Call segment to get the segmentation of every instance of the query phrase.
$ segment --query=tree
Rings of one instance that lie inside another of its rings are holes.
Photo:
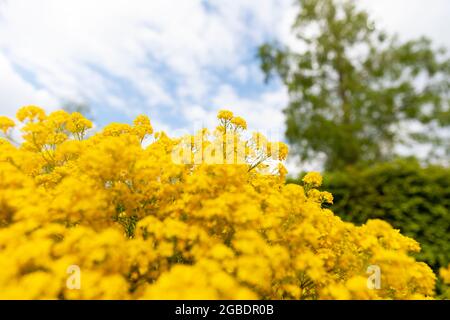
[[[298,0],[300,10],[293,26],[293,31],[297,41],[298,51],[273,43],[266,43],[259,47],[261,66],[268,80],[274,75],[278,75],[287,87],[290,98],[289,104],[284,110],[286,117],[286,135],[294,150],[303,160],[315,158],[318,154],[325,157],[325,169],[337,169],[357,163],[387,160],[393,157],[394,146],[412,140],[443,142],[429,130],[420,132],[404,131],[403,127],[421,127],[433,128],[448,126],[450,121],[449,100],[449,88],[450,62],[444,49],[434,49],[430,40],[422,38],[401,43],[397,36],[377,30],[367,13],[357,8],[353,1],[319,0]]]

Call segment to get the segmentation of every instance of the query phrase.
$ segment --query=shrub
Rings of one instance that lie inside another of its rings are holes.
[[[310,173],[303,186],[284,183],[285,169],[279,161],[286,158],[287,148],[283,143],[270,143],[260,133],[244,140],[245,121],[226,111],[219,112],[219,126],[213,131],[202,130],[193,136],[173,140],[163,132],[154,133],[148,117],[139,116],[133,125],[111,124],[98,133],[85,137],[92,124],[79,114],[69,114],[59,111],[47,115],[38,107],[26,107],[18,111],[18,119],[23,122],[23,142],[18,147],[3,139],[0,146],[0,298],[161,299],[192,299],[197,298],[220,299],[258,298],[265,299],[366,299],[389,298],[399,299],[432,297],[436,276],[425,263],[417,262],[408,254],[419,250],[419,243],[394,230],[389,224],[380,220],[371,220],[361,226],[346,223],[323,206],[332,201],[331,194],[317,190],[322,179],[318,173]],[[222,164],[204,160],[203,155],[209,152],[214,160],[225,154],[236,161],[240,148],[227,148],[231,142],[243,143],[246,163]],[[381,269],[381,289],[374,290],[367,287],[367,268],[374,265]],[[180,144],[193,152],[182,157],[185,162],[171,161]],[[5,135],[10,135],[11,122],[2,119]],[[81,271],[81,282],[74,278]]]
[[[364,223],[369,219],[383,219],[406,235],[412,237],[420,243],[422,248],[421,252],[416,255],[418,259],[427,263],[436,270],[447,265],[450,261],[450,168],[432,165],[423,168],[415,159],[399,159],[399,160],[387,163],[381,163],[364,169],[352,168],[343,171],[326,174],[325,187],[334,194],[335,201],[333,211],[345,220],[360,224]]]

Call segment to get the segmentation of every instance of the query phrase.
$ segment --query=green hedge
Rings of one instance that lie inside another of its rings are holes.
[[[377,164],[367,168],[349,168],[344,171],[325,174],[324,185],[322,189],[333,193],[335,201],[332,207],[334,212],[341,216],[345,220],[360,224],[364,223],[369,219],[377,218],[385,220],[392,224],[395,228],[400,229],[402,233],[415,239],[421,244],[422,250],[416,257],[427,263],[435,270],[442,266],[446,266],[450,261],[450,169],[438,166],[421,167],[415,159],[401,159],[393,162]]]

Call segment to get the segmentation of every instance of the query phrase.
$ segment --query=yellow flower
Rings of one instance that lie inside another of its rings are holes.
[[[233,117],[233,113],[231,111],[225,110],[220,110],[218,113],[217,118],[220,120],[231,120]]]
[[[127,124],[115,123],[111,123],[109,124],[103,128],[103,135],[108,136],[118,136],[129,133],[133,132],[133,128],[129,125]]]
[[[274,143],[268,143],[267,146],[267,155],[275,159],[280,161],[285,160],[288,154],[288,148],[286,144],[282,142],[276,142]]]
[[[322,183],[322,177],[320,173],[318,172],[309,172],[304,176],[302,180],[304,183],[313,187],[320,187]]]
[[[38,107],[25,107],[18,112],[18,118],[26,124],[22,127],[23,143],[18,147],[0,138],[0,299],[321,299],[433,299],[436,277],[427,265],[416,261],[411,254],[420,250],[420,245],[381,220],[370,220],[361,227],[345,222],[321,205],[334,201],[331,193],[317,190],[323,179],[318,172],[306,174],[303,186],[285,183],[286,170],[280,161],[286,159],[288,147],[282,142],[269,142],[261,133],[245,138],[245,121],[226,110],[218,114],[221,130],[211,131],[203,130],[183,140],[160,131],[144,148],[141,140],[154,131],[147,116],[138,116],[132,125],[113,123],[93,135],[84,135],[93,124],[79,113],[53,112],[47,117]],[[367,289],[367,268],[372,264],[382,269],[381,289]],[[173,155],[181,143],[188,151],[183,156],[187,163],[175,163]],[[13,125],[8,118],[0,117],[0,127],[4,133]],[[445,282],[450,278],[448,269],[442,269],[441,274]],[[78,282],[80,286],[77,290],[68,288]],[[223,163],[224,156],[233,161]]]
[[[134,127],[134,131],[135,133],[141,140],[145,138],[146,135],[149,135],[153,133],[153,127],[151,126],[150,119],[145,115],[140,115],[133,121]]]
[[[235,117],[231,119],[231,123],[237,127],[238,128],[245,129],[243,130],[247,129],[247,124],[245,120],[243,118],[239,117]],[[220,113],[219,115],[219,120],[220,118]]]
[[[323,202],[331,204],[333,204],[333,196],[330,192],[324,191],[322,192],[321,193],[321,197],[323,201]]]
[[[278,149],[279,151],[278,156],[279,160],[285,160],[287,158],[288,152],[289,151],[288,147],[285,143],[279,142],[278,145]]]
[[[70,115],[70,117],[67,123],[67,129],[72,133],[76,135],[81,138],[85,133],[88,129],[92,128],[92,122],[84,117],[81,113],[75,112]]]
[[[30,122],[37,121],[35,120],[40,121],[44,120],[45,116],[45,114],[44,110],[39,107],[30,105],[31,106],[25,106],[19,109],[17,113],[16,114],[17,119],[22,122],[29,120]]]
[[[14,121],[11,119],[5,116],[0,116],[0,130],[6,135],[9,129],[13,128],[15,125]]]
[[[440,275],[444,282],[444,283],[449,284],[450,284],[450,264],[446,267],[448,268],[441,268],[440,271]]]
[[[64,126],[66,126],[70,116],[68,113],[62,110],[58,110],[58,111],[53,112],[47,117],[46,122],[56,131],[62,131],[64,130]]]

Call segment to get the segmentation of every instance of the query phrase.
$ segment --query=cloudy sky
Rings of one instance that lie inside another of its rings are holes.
[[[285,90],[276,81],[265,85],[255,57],[256,49],[263,41],[277,39],[285,44],[293,41],[289,34],[290,25],[296,11],[292,9],[292,0],[176,0],[0,0],[0,114],[13,115],[19,106],[35,103],[49,110],[57,109],[66,101],[85,102],[92,107],[94,117],[99,126],[111,121],[129,122],[137,114],[144,113],[149,115],[156,130],[188,130],[213,123],[217,109],[227,108],[246,118],[251,128],[261,130],[270,135],[283,134],[283,116],[281,112],[287,101]],[[359,0],[360,4],[369,10],[378,23],[389,31],[398,32],[403,39],[427,35],[438,44],[450,47],[450,0]]]

